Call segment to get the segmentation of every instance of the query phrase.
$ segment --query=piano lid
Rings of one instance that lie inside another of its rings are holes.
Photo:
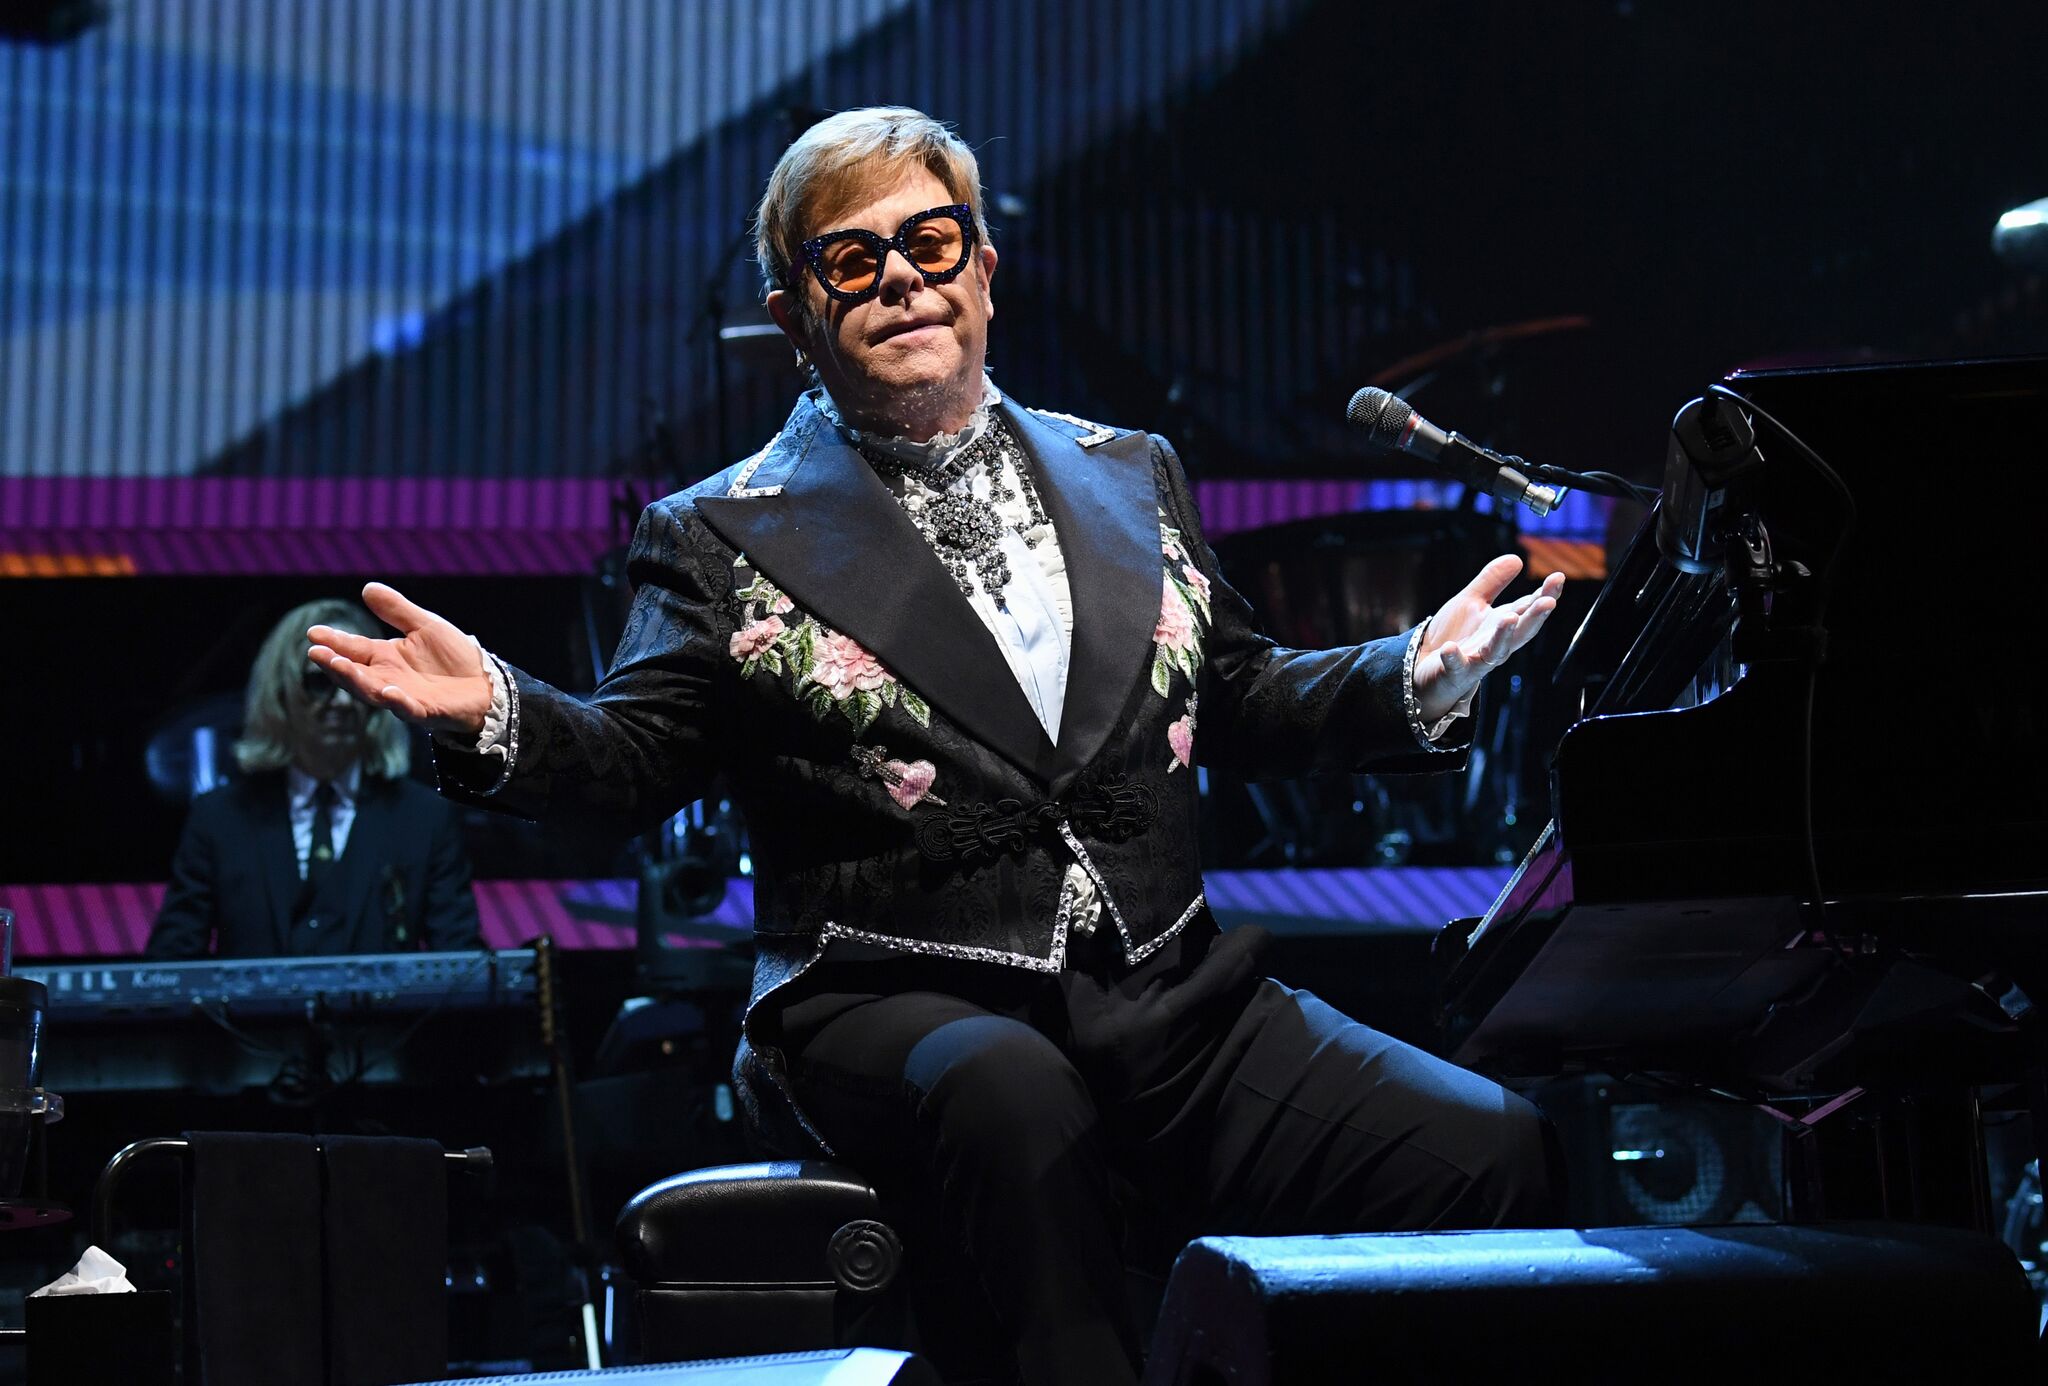
[[[1594,711],[1563,736],[1553,766],[1554,820],[1482,925],[1445,939],[1444,1022],[1458,1060],[1503,1072],[1542,1073],[1567,1057],[1637,1067],[1737,1071],[1789,1090],[1811,1083],[1844,1032],[1836,986],[1806,1003],[1837,957],[1810,936],[1801,791],[1810,769],[1818,874],[1831,928],[1876,936],[1965,980],[1990,969],[2038,975],[2048,958],[2048,688],[2030,653],[2038,507],[2028,503],[2048,460],[2048,361],[2036,359],[1735,374],[1730,387],[1826,460],[1854,501],[1853,524],[1838,487],[1771,423],[1758,419],[1764,460],[1729,503],[1763,517],[1777,560],[1801,563],[1825,581],[1774,595],[1770,617],[1790,637],[1819,609],[1827,640],[1818,670],[1742,629],[1734,647],[1755,657],[1721,696],[1703,702],[1677,696],[1731,627],[1731,592],[1720,574],[1679,574],[1642,534],[1577,635],[1560,672]],[[1771,1053],[1741,1040],[1772,1015],[1797,1016]],[[1886,974],[1890,948],[1879,948],[1872,968],[1843,970],[1850,991]]]
[[[2048,887],[2048,685],[2030,654],[2040,508],[2031,502],[2048,467],[2048,359],[1735,373],[1729,387],[1767,412],[1828,462],[1855,499],[1852,524],[1832,486],[1772,424],[1757,419],[1764,462],[1739,503],[1763,516],[1778,560],[1805,563],[1818,581],[1774,598],[1773,621],[1789,625],[1825,583],[1826,656],[1815,681],[1811,717],[1815,823],[1828,894],[1918,894]],[[1682,574],[1658,558],[1645,526],[1574,641],[1559,674],[1583,687],[1590,716],[1563,737],[1553,772],[1559,835],[1584,872],[1586,850],[1710,850],[1751,837],[1795,838],[1806,677],[1797,665],[1755,665],[1715,704],[1667,712],[1727,633],[1735,611],[1723,577]]]

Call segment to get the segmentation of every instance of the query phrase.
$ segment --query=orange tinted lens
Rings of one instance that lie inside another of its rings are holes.
[[[960,221],[950,216],[939,216],[926,219],[913,225],[904,237],[908,257],[921,270],[928,273],[943,273],[958,266],[963,256],[965,237]]]
[[[874,283],[878,266],[877,255],[863,242],[849,240],[835,243],[825,249],[821,261],[826,281],[834,287],[846,292],[859,292]]]

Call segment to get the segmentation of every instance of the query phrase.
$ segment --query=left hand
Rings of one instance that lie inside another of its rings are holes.
[[[1494,601],[1524,567],[1521,557],[1509,554],[1491,560],[1471,582],[1432,617],[1414,667],[1414,687],[1424,724],[1432,724],[1472,697],[1486,673],[1503,662],[1535,636],[1555,606],[1564,581],[1561,573],[1551,573],[1536,590],[1513,602],[1495,606]]]

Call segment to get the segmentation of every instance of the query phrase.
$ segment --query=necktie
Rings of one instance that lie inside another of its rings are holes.
[[[337,795],[331,782],[323,781],[317,786],[313,798],[314,810],[308,859],[306,881],[310,894],[317,897],[321,883],[332,868],[334,859],[332,810]]]

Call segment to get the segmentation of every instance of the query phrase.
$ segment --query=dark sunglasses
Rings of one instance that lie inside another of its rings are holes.
[[[300,685],[303,695],[310,701],[318,701],[331,697],[345,695],[345,690],[317,666],[309,666],[303,671]]]
[[[851,304],[865,301],[878,293],[888,252],[894,249],[932,286],[950,282],[967,266],[977,239],[971,208],[963,203],[926,210],[906,219],[891,238],[858,227],[831,231],[806,240],[801,247],[805,259],[822,288],[832,298]]]

